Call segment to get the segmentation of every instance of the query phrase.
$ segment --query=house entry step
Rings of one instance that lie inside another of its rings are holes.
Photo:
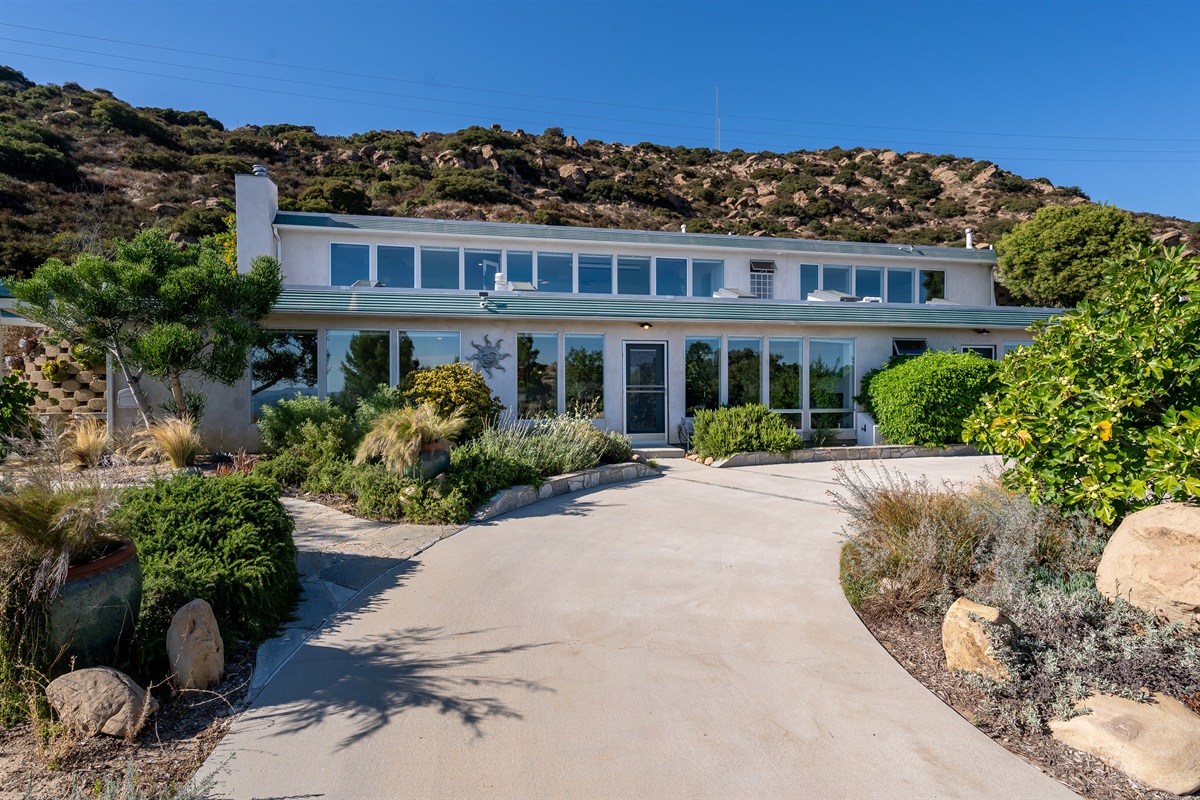
[[[641,458],[647,460],[652,458],[659,459],[684,458],[685,452],[682,448],[666,444],[653,444],[651,445],[643,445],[635,447],[634,452],[638,454]]]

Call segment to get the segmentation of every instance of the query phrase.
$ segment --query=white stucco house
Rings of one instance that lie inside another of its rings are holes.
[[[252,366],[236,387],[208,386],[204,429],[211,448],[257,447],[256,417],[263,404],[298,393],[321,396],[360,393],[379,383],[398,384],[410,370],[461,360],[476,364],[505,406],[522,416],[588,408],[599,424],[645,444],[676,442],[679,423],[696,409],[758,401],[790,416],[798,429],[837,428],[847,440],[866,435],[852,401],[863,373],[884,363],[893,353],[969,349],[994,359],[1031,338],[1026,328],[1053,310],[996,306],[993,288],[994,253],[990,250],[455,221],[280,211],[276,186],[263,170],[236,178],[239,270],[260,254],[275,256],[282,264],[286,286],[268,323],[305,368],[283,377]]]

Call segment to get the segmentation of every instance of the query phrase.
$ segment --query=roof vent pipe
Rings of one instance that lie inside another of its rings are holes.
[[[973,236],[974,232],[973,228],[968,227],[965,231],[966,237],[966,245],[965,245],[967,249],[973,249],[974,245]]]
[[[686,224],[681,224],[680,229],[682,233],[686,233],[687,232],[687,228]]]
[[[259,177],[267,177],[267,168],[263,165],[260,164],[252,166],[252,174]]]

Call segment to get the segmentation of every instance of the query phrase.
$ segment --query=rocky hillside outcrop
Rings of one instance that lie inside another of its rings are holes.
[[[35,84],[14,69],[0,66],[0,274],[24,275],[46,258],[103,248],[105,241],[151,225],[167,228],[180,241],[220,231],[232,207],[233,176],[261,162],[280,186],[283,207],[299,210],[661,230],[809,238],[961,246],[967,226],[975,229],[977,243],[992,242],[1044,205],[1089,202],[1079,187],[1058,187],[1043,178],[1026,179],[991,162],[952,156],[860,148],[758,153],[578,140],[555,127],[538,134],[477,126],[451,133],[375,131],[349,136],[324,136],[307,125],[279,124],[228,129],[203,111],[131,107],[103,89]],[[1144,214],[1157,234],[1200,248],[1200,224]]]

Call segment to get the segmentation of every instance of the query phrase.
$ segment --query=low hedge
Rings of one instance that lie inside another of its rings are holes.
[[[724,458],[739,452],[785,452],[803,448],[803,442],[790,423],[780,415],[759,404],[697,411],[693,419],[692,449],[702,457]]]
[[[869,394],[870,406],[881,433],[890,444],[928,446],[939,446],[962,441],[964,423],[978,407],[983,396],[993,387],[999,364],[974,353],[928,352],[917,357],[891,363],[872,377],[866,390]]]
[[[207,477],[180,475],[126,492],[114,517],[115,528],[136,541],[143,575],[143,595],[130,670],[144,680],[161,679],[168,671],[164,640],[173,615],[181,606],[199,597],[212,606],[225,642],[243,639],[256,643],[267,638],[286,620],[299,592],[293,522],[280,501],[280,486],[274,481],[259,475]]]

